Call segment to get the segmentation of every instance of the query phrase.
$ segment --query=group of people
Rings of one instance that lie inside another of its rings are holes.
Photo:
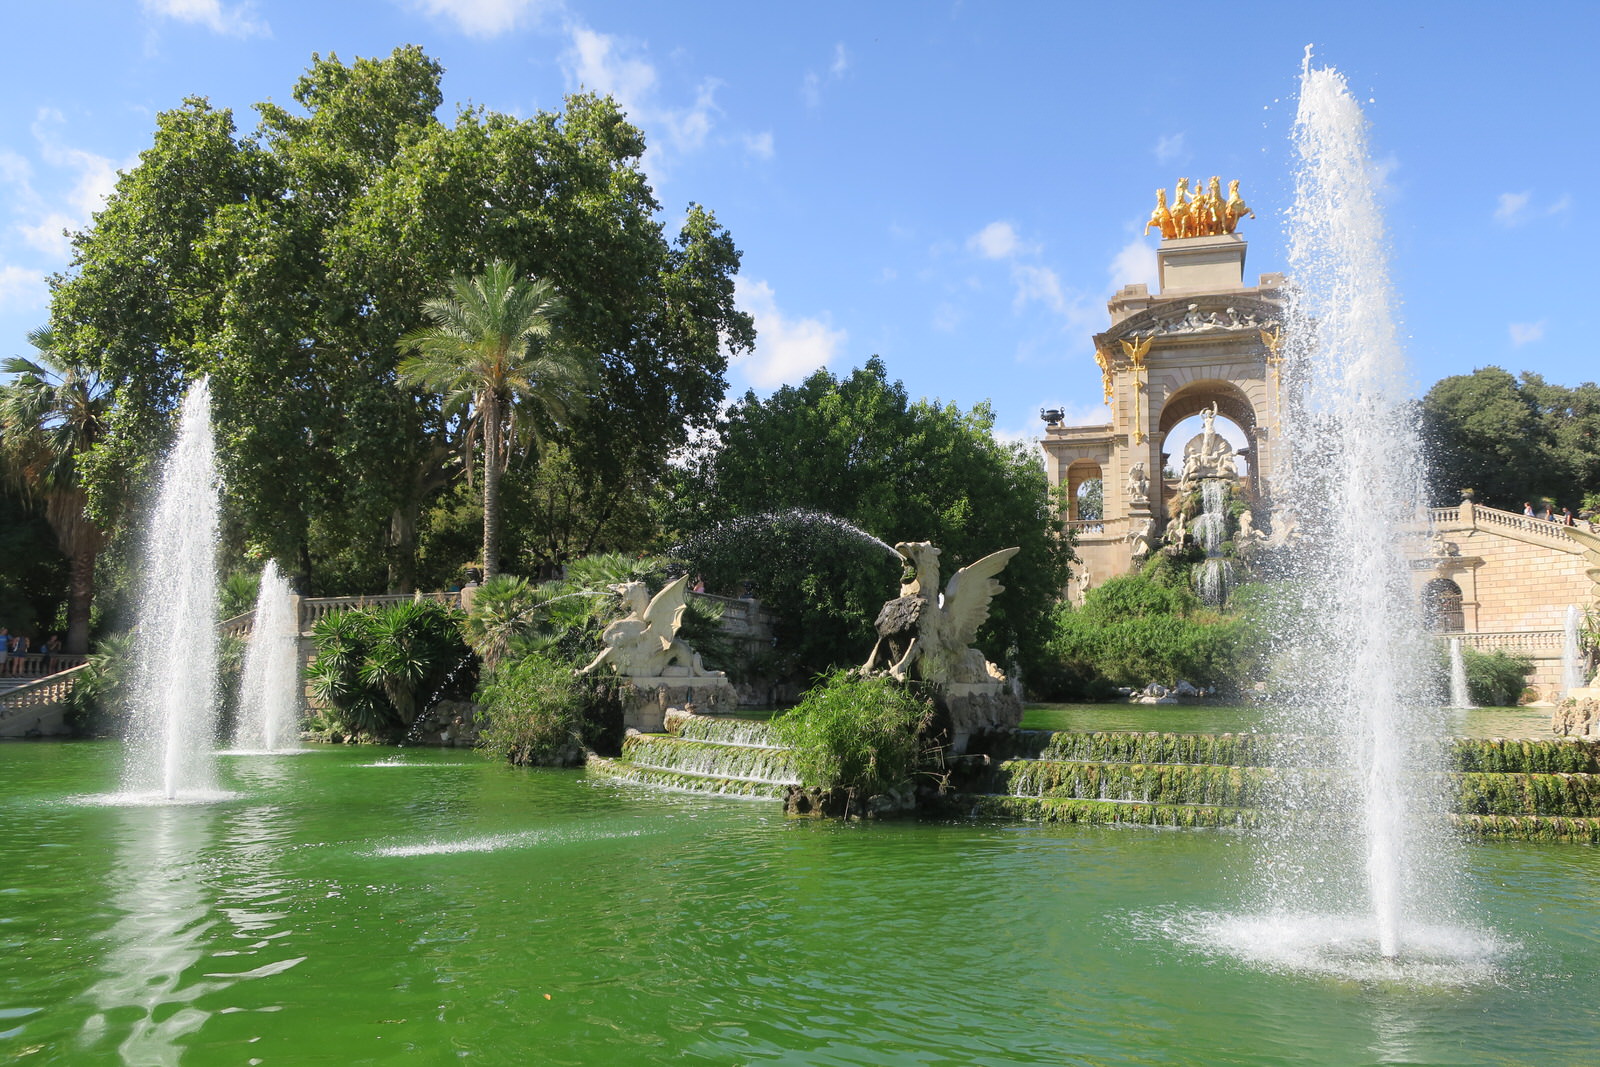
[[[12,676],[23,674],[30,654],[42,657],[40,663],[41,669],[38,673],[52,673],[54,657],[60,654],[62,647],[60,635],[54,634],[33,643],[24,633],[11,634],[7,627],[0,627],[0,674]]]
[[[1578,517],[1573,514],[1570,508],[1563,507],[1558,514],[1549,502],[1544,503],[1541,510],[1536,511],[1531,502],[1524,502],[1523,514],[1527,517],[1540,519],[1568,526],[1576,526]],[[1582,517],[1593,525],[1592,517],[1585,513]]]

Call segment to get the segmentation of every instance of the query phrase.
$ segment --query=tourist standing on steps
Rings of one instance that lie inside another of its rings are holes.
[[[1527,517],[1534,517],[1535,513],[1531,502],[1524,502],[1523,514]]]
[[[8,658],[10,640],[8,627],[0,627],[0,676],[9,673],[8,669],[10,665]]]

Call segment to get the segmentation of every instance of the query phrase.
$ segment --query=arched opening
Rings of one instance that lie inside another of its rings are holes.
[[[1250,400],[1237,385],[1223,379],[1190,382],[1167,398],[1156,421],[1161,450],[1163,479],[1170,485],[1183,474],[1186,459],[1185,450],[1202,436],[1206,419],[1214,412],[1214,431],[1233,447],[1232,463],[1246,499],[1257,500],[1257,430],[1256,413]]]
[[[1104,486],[1102,470],[1099,464],[1088,460],[1079,460],[1071,464],[1067,473],[1067,488],[1068,518],[1082,530],[1097,532],[1103,530],[1104,510]]]
[[[1431,632],[1446,633],[1458,633],[1464,631],[1463,593],[1459,586],[1452,579],[1436,578],[1425,584],[1421,591],[1421,600],[1427,627]]]

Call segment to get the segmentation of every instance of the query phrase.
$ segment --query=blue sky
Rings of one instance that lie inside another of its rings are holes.
[[[1595,110],[1600,3],[1412,3],[1149,5],[991,2],[629,3],[600,0],[62,0],[51,4],[7,4],[0,20],[10,44],[0,93],[0,355],[27,353],[26,332],[47,319],[45,277],[70,263],[62,229],[80,227],[151,138],[155,114],[194,94],[234,109],[240,129],[253,129],[258,100],[284,102],[314,51],[350,60],[416,42],[444,65],[445,117],[463,102],[527,116],[580,87],[613,93],[648,135],[648,170],[669,223],[693,200],[712,208],[743,251],[738,300],[758,321],[759,350],[730,369],[730,396],[798,381],[822,364],[841,374],[877,353],[913,393],[969,406],[990,399],[1003,436],[1036,436],[1039,406],[1064,406],[1073,422],[1105,418],[1089,336],[1106,325],[1105,300],[1122,283],[1153,280],[1155,236],[1140,236],[1157,188],[1185,175],[1237,179],[1259,218],[1240,227],[1250,242],[1247,277],[1281,269],[1295,85],[1306,45],[1366,102],[1392,246],[1392,271],[1417,392],[1438,378],[1494,363],[1568,385],[1597,378],[1590,334],[1592,254],[1578,222],[1600,164]]]

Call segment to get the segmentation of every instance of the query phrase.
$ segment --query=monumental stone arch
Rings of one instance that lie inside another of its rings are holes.
[[[1067,522],[1077,529],[1080,564],[1069,592],[1075,599],[1109,578],[1129,572],[1160,542],[1187,474],[1229,474],[1258,505],[1270,501],[1272,477],[1282,461],[1277,440],[1285,400],[1280,379],[1283,275],[1263,274],[1253,286],[1244,282],[1246,240],[1232,229],[1247,209],[1237,195],[1237,182],[1227,203],[1215,196],[1220,183],[1212,179],[1213,195],[1189,198],[1184,181],[1173,204],[1184,204],[1182,225],[1171,219],[1164,194],[1150,223],[1164,230],[1158,250],[1158,292],[1141,283],[1124,287],[1108,301],[1109,327],[1091,338],[1111,421],[1098,425],[1064,426],[1058,412],[1044,412],[1047,425],[1042,443],[1051,485],[1067,488]],[[1192,441],[1168,439],[1181,422],[1197,414],[1206,420],[1210,456],[1185,453]],[[1102,511],[1098,517],[1079,514],[1079,488],[1096,477],[1102,484]],[[1244,433],[1245,447],[1236,450],[1208,431],[1218,417],[1232,422]]]

